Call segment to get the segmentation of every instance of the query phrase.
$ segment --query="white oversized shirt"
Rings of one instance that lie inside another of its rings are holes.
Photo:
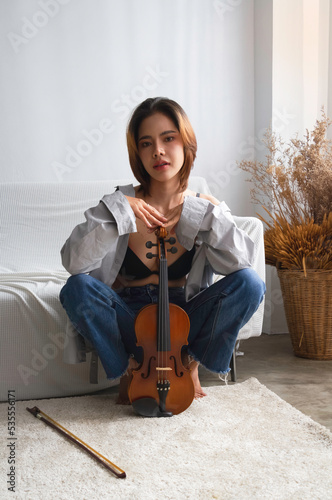
[[[201,197],[185,196],[181,216],[176,228],[176,236],[180,244],[190,251],[195,244],[196,249],[191,269],[187,277],[185,288],[185,296],[187,301],[212,284],[214,274],[227,275],[241,269],[251,267],[254,259],[254,243],[245,232],[237,227],[225,202],[215,205]],[[76,226],[61,250],[63,265],[70,274],[87,273],[111,287],[117,277],[126,253],[130,233],[137,231],[135,216],[125,195],[135,197],[135,192],[132,184],[118,188],[114,193],[105,195],[96,207],[88,209],[85,213],[86,221]],[[67,336],[64,352],[64,361],[68,363],[85,362],[87,349],[85,341],[75,330],[68,319],[66,332]],[[95,352],[91,361],[90,382],[97,382],[97,362]]]
[[[196,244],[196,250],[191,269],[187,277],[185,288],[185,295],[188,300],[213,283],[213,274],[227,275],[241,269],[251,267],[254,256],[254,244],[250,237],[242,230],[237,227],[226,204],[222,203],[215,205],[205,199],[192,196],[185,196],[181,216],[176,228],[176,236],[180,244],[189,251]],[[61,251],[63,265],[70,274],[88,273],[111,287],[116,279],[124,259],[128,244],[129,234],[137,231],[135,216],[125,195],[135,197],[135,192],[132,184],[125,186],[120,186],[114,193],[105,195],[97,206],[89,209],[85,213],[86,222],[76,226]]]

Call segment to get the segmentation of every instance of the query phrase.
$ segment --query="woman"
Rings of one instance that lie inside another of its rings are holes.
[[[76,227],[62,249],[63,265],[72,275],[60,293],[60,299],[72,323],[78,332],[96,348],[109,380],[128,373],[142,361],[142,351],[136,344],[134,321],[139,310],[145,305],[158,302],[158,258],[147,259],[145,242],[149,240],[156,242],[155,229],[161,226],[176,237],[177,253],[168,253],[169,300],[184,309],[189,316],[191,328],[188,338],[188,349],[182,353],[184,361],[190,368],[197,398],[206,395],[199,382],[198,367],[199,362],[209,370],[221,374],[227,373],[238,332],[257,309],[265,292],[265,285],[251,267],[254,254],[254,244],[247,234],[236,227],[227,206],[211,196],[193,192],[187,188],[189,175],[196,155],[197,144],[194,132],[184,110],[175,102],[165,98],[149,98],[137,107],[132,116],[127,129],[127,143],[131,168],[140,185],[119,187],[113,194],[106,195],[97,206],[86,211],[86,222]],[[122,377],[119,402],[125,402],[128,379]],[[223,279],[213,283],[213,273],[224,275]]]

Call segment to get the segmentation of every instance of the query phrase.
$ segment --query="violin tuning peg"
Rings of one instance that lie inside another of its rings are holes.
[[[171,244],[172,245],[176,243],[176,239],[174,237],[170,237],[168,240],[164,240],[167,242]]]
[[[153,259],[151,258],[156,257],[158,256],[157,254],[153,254],[150,252],[146,254],[146,257],[149,259]]]
[[[146,247],[149,248],[153,248],[151,247],[156,246],[158,245],[151,242],[153,241],[147,241],[146,243]]]
[[[173,247],[167,250],[167,251],[173,254],[177,253],[178,249],[175,247]]]

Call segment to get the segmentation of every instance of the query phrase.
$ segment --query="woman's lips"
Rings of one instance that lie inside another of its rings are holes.
[[[169,163],[167,162],[159,162],[152,166],[156,170],[162,170],[168,167],[169,165]]]

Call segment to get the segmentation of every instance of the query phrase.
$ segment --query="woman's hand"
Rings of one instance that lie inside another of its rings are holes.
[[[161,226],[165,227],[168,223],[168,219],[156,209],[147,203],[142,199],[134,197],[126,196],[126,200],[127,199],[136,217],[142,221],[146,226],[148,228],[148,232],[153,232],[157,227]]]

